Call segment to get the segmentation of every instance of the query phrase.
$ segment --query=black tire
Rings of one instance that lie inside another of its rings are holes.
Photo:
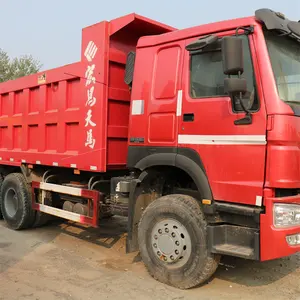
[[[99,216],[99,220],[106,220],[110,219],[115,215],[109,212],[104,212],[100,211]]]
[[[0,175],[0,192],[1,190],[1,189],[3,181],[3,177],[4,176]],[[0,220],[4,219],[3,218],[1,207],[1,202],[0,204]]]
[[[43,226],[47,224],[50,220],[50,219],[49,215],[39,211],[36,211],[35,218],[35,220],[32,226],[34,228],[42,227]]]
[[[143,261],[151,276],[163,283],[182,289],[186,289],[194,287],[206,282],[215,272],[219,264],[220,256],[215,255],[208,253],[207,240],[207,234],[206,230],[207,224],[203,213],[199,205],[195,199],[189,196],[183,195],[168,195],[157,199],[146,208],[139,223],[138,236],[140,252]],[[156,225],[167,219],[176,221],[183,225],[189,237],[191,248],[190,253],[186,258],[180,257],[176,263],[162,261],[162,256],[158,257],[154,250],[152,242],[153,229]]]
[[[2,211],[3,217],[9,227],[15,230],[25,229],[31,227],[35,219],[35,213],[32,209],[31,202],[31,191],[23,175],[19,173],[13,173],[6,176],[4,180],[1,188],[0,197],[0,204]],[[11,205],[11,201],[12,197],[17,204],[15,206]]]
[[[45,225],[50,221],[52,216],[48,214],[46,214],[40,211],[36,211],[35,214],[35,219],[33,224],[32,227],[35,228],[41,227]],[[48,194],[47,196],[49,203],[47,203],[47,205],[51,205],[52,203],[52,197],[50,192],[45,192]]]

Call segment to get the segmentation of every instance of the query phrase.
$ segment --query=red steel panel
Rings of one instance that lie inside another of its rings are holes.
[[[82,34],[81,61],[76,63],[4,83],[0,84],[0,160],[2,164],[17,165],[24,163],[48,165],[77,168],[83,170],[104,172],[108,169],[126,167],[130,98],[128,86],[124,82],[124,77],[126,58],[129,51],[134,51],[139,38],[144,35],[159,34],[172,31],[173,28],[134,14],[131,14],[109,22],[105,21],[83,29]]]
[[[266,197],[264,201],[265,205],[266,212],[260,216],[260,241],[261,249],[260,249],[262,261],[275,259],[294,254],[300,251],[300,246],[289,246],[286,240],[287,235],[299,234],[299,226],[295,226],[290,228],[275,228],[273,224],[273,207],[275,203],[296,204],[300,204],[300,195],[280,198],[268,197],[266,192]]]

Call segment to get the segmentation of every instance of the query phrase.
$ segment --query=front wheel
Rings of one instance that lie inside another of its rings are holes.
[[[199,205],[195,199],[189,196],[183,195],[168,195],[155,200],[146,209],[140,221],[138,232],[139,246],[142,259],[150,274],[159,281],[181,289],[186,289],[194,287],[207,281],[214,273],[217,269],[220,257],[209,253],[207,245],[206,232],[207,224],[203,213]]]

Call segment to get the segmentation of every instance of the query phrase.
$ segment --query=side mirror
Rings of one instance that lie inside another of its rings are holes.
[[[247,83],[246,79],[242,78],[225,78],[224,81],[224,91],[230,95],[230,96],[233,95],[240,94],[240,93],[244,95],[247,91]]]
[[[243,96],[247,91],[247,83],[246,79],[241,78],[241,74],[242,74],[244,70],[243,57],[243,47],[242,40],[236,37],[224,37],[222,41],[222,50],[223,68],[224,74],[230,76],[224,79],[224,90],[230,95],[232,102],[237,96],[243,109],[246,113],[245,117],[234,121],[234,125],[247,125],[252,124],[252,117],[251,113],[248,108],[246,108],[243,102]],[[236,77],[229,77],[231,76],[238,76]]]
[[[245,117],[240,119],[235,120],[234,123],[236,125],[247,125],[252,124],[252,117],[251,113],[244,103],[243,102],[242,95],[244,95],[247,91],[247,83],[246,79],[242,78],[225,78],[224,81],[224,90],[230,95],[232,102],[237,96],[243,109],[246,113]]]
[[[186,50],[190,52],[191,52],[195,51],[200,50],[211,44],[216,43],[214,42],[218,41],[218,37],[214,35],[208,35],[192,42],[186,46]]]
[[[240,75],[242,74],[244,70],[243,59],[243,47],[242,40],[236,37],[229,36],[223,38],[221,48],[222,48],[223,70],[225,75]]]

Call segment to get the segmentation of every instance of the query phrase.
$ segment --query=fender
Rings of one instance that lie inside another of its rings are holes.
[[[140,184],[148,175],[147,169],[156,166],[172,166],[183,170],[190,176],[195,183],[200,194],[203,199],[213,200],[213,197],[206,173],[203,165],[198,153],[191,149],[183,148],[185,149],[176,149],[179,151],[174,151],[174,148],[166,149],[165,147],[161,153],[159,147],[155,149],[140,149],[145,147],[130,147],[128,155],[128,167],[138,169],[142,172],[138,179],[134,180],[131,187],[130,194],[128,212],[128,234],[126,244],[126,249],[127,253],[133,252],[138,250],[137,232],[139,219],[141,215],[141,211],[139,211],[140,205],[137,205],[137,199],[142,193],[143,188]]]
[[[163,147],[151,147],[135,146],[137,147],[130,146],[128,154],[128,167],[139,169],[141,172],[150,167],[159,166],[170,166],[177,167],[185,172],[192,178],[195,183],[202,198],[206,199],[213,200],[213,197],[204,166],[198,153],[192,149],[187,148]]]
[[[181,169],[187,173],[193,180],[197,187],[200,194],[203,200],[204,199],[213,200],[212,192],[206,175],[203,171],[201,167],[192,160],[189,158],[183,155],[178,154],[177,153],[176,158],[175,166]]]
[[[134,167],[142,171],[150,167],[157,166],[176,166],[176,158],[177,154],[175,153],[155,153],[157,154],[152,154],[141,159]]]

